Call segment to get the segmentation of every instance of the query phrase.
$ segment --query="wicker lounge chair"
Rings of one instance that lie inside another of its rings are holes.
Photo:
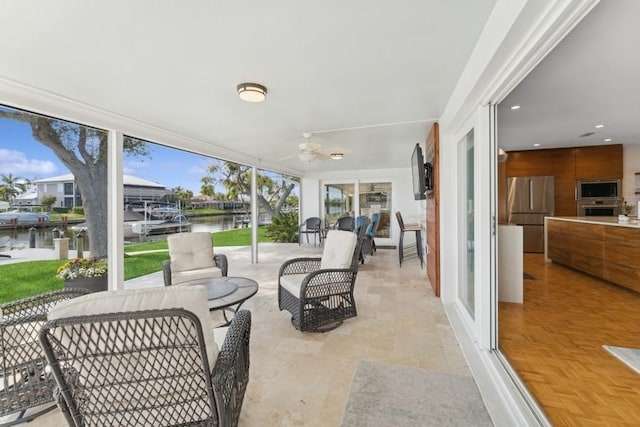
[[[55,382],[52,376],[45,372],[46,360],[38,339],[38,331],[46,319],[46,314],[52,306],[63,300],[77,297],[89,293],[87,289],[76,288],[55,291],[1,305],[0,312],[0,417],[14,418],[1,426],[8,426],[28,421],[55,408],[53,393]],[[51,402],[51,404],[43,408],[35,408]],[[16,418],[7,416],[16,413]]]
[[[288,310],[292,315],[292,324],[302,331],[316,331],[323,332],[339,326],[344,320],[357,315],[353,292],[358,269],[359,241],[355,233],[346,231],[332,230],[328,232],[324,247],[322,258],[297,258],[286,261],[280,268],[279,275],[278,298],[280,310]]]
[[[167,239],[170,259],[163,262],[163,275],[165,287],[177,283],[213,277],[218,277],[227,276],[228,266],[228,261],[226,255],[222,254],[214,254],[211,232],[190,232],[170,235]]]
[[[69,425],[156,426],[164,425],[237,426],[249,375],[249,346],[251,322],[251,313],[243,309],[237,313],[227,331],[219,351],[216,344],[206,301],[206,289],[201,286],[189,286],[104,292],[77,299],[77,304],[61,304],[50,312],[48,321],[41,330],[40,339],[62,397],[60,405]]]

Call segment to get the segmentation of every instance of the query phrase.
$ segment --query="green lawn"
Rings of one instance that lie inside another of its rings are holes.
[[[57,268],[67,262],[63,260],[40,260],[12,264],[0,265],[0,304],[45,292],[63,288],[63,282],[55,276]],[[162,261],[168,259],[168,252],[149,253],[137,254],[125,257],[124,266],[126,280],[152,273],[162,269]],[[244,228],[219,232],[212,235],[214,247],[233,246],[248,246],[251,242],[251,228]],[[126,246],[125,253],[163,249],[167,249],[166,241],[159,241]],[[265,235],[266,230],[265,226],[258,229],[259,242],[271,242]]]
[[[214,247],[233,246],[247,246],[251,245],[251,228],[240,228],[238,229],[228,230],[212,234],[212,239]],[[167,244],[166,240],[144,243],[129,245],[125,247],[125,253],[154,250],[167,249]],[[272,242],[272,240],[266,237],[266,227],[262,226],[258,228],[258,241],[261,243]]]

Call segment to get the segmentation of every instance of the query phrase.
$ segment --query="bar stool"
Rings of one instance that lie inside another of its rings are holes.
[[[416,256],[420,259],[421,265],[421,269],[424,265],[424,260],[422,250],[421,228],[419,224],[405,224],[401,214],[398,210],[395,214],[401,230],[398,249],[399,259],[400,266],[401,266],[406,254],[407,257]],[[415,231],[415,249],[409,246],[405,248],[403,243],[405,231]]]

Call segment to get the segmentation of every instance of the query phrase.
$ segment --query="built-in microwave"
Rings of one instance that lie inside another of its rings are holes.
[[[622,193],[621,188],[621,180],[617,179],[612,179],[610,180],[581,180],[577,182],[577,199],[619,199]]]

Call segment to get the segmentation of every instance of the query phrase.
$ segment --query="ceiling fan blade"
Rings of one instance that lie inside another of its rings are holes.
[[[287,156],[280,158],[279,161],[287,160],[293,158],[297,156],[297,153],[293,153],[295,154],[291,154]]]

